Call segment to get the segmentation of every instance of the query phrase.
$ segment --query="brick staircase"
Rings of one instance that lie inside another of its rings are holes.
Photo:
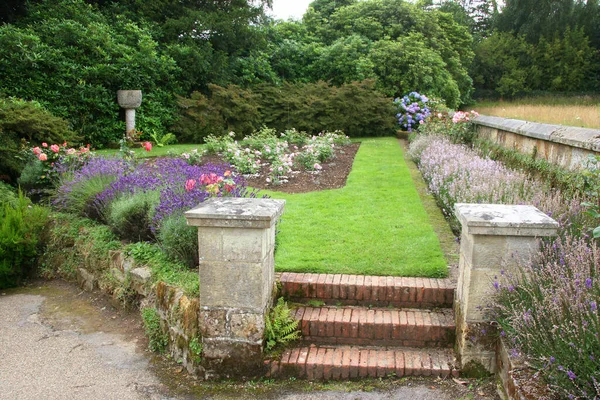
[[[305,304],[296,310],[295,316],[304,337],[297,347],[285,350],[280,360],[266,360],[268,376],[305,378],[311,380],[335,380],[370,377],[376,378],[394,374],[398,376],[439,376],[458,375],[458,371],[454,369],[454,355],[452,348],[454,344],[455,328],[452,306],[455,286],[450,279],[407,278],[324,274],[282,273],[279,278],[283,295],[288,301]]]

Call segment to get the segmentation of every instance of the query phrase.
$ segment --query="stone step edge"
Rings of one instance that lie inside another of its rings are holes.
[[[349,305],[369,304],[381,306],[412,307],[420,308],[435,307],[453,307],[455,284],[451,279],[388,277],[336,274],[298,273],[283,272],[278,276],[284,298],[304,302],[312,300],[318,300],[332,304],[338,302]]]
[[[415,349],[406,348],[382,349],[365,348],[348,346],[339,347],[329,346],[313,346],[295,347],[284,351],[280,360],[266,360],[265,365],[268,377],[295,378],[311,380],[342,380],[368,378],[382,378],[390,376],[400,377],[407,376],[431,376],[438,377],[459,376],[459,371],[455,368],[456,362],[453,352],[449,350]]]
[[[324,343],[342,345],[363,345],[429,347],[453,347],[456,328],[452,312],[438,312],[416,309],[405,310],[387,309],[369,309],[361,307],[298,307],[294,312],[294,318],[299,321],[299,327],[305,342]]]

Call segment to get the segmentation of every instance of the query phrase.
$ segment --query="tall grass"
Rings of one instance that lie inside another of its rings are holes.
[[[493,102],[483,101],[477,103],[473,108],[481,114],[532,121],[534,122],[565,125],[600,129],[600,98],[588,96],[573,98],[553,98],[549,97],[539,98],[526,98],[510,102],[506,101],[497,101]]]

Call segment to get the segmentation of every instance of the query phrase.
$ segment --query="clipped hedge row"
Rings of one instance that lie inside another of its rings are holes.
[[[340,130],[352,137],[383,136],[392,134],[396,131],[395,111],[392,100],[375,89],[375,81],[367,80],[334,87],[324,82],[310,83],[285,83],[280,86],[262,84],[246,90],[232,84],[226,87],[209,85],[209,95],[194,92],[190,98],[179,98],[180,117],[173,129],[182,141],[197,143],[210,134],[220,136],[230,131],[234,131],[239,135],[248,135],[264,126],[275,129],[281,132],[292,128],[314,134],[324,131]]]

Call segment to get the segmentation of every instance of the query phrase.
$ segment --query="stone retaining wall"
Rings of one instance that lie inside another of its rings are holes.
[[[568,169],[579,169],[589,154],[600,154],[600,130],[566,126],[536,123],[527,121],[481,115],[473,120],[478,134],[482,138],[489,140],[506,148],[513,149],[525,154],[529,154]]]
[[[199,299],[189,299],[180,288],[174,287],[162,282],[152,285],[150,269],[144,266],[137,265],[133,259],[126,257],[122,251],[109,251],[110,265],[109,273],[122,284],[121,289],[128,293],[112,292],[114,306],[120,306],[124,296],[135,299],[142,307],[155,307],[161,319],[161,327],[164,334],[168,335],[168,351],[174,360],[182,363],[189,373],[201,378],[206,378],[206,373],[201,364],[201,360],[194,347],[194,341],[199,344]],[[99,283],[101,279],[92,272],[84,268],[79,268],[77,272],[77,279],[80,286],[86,290],[103,289]]]

